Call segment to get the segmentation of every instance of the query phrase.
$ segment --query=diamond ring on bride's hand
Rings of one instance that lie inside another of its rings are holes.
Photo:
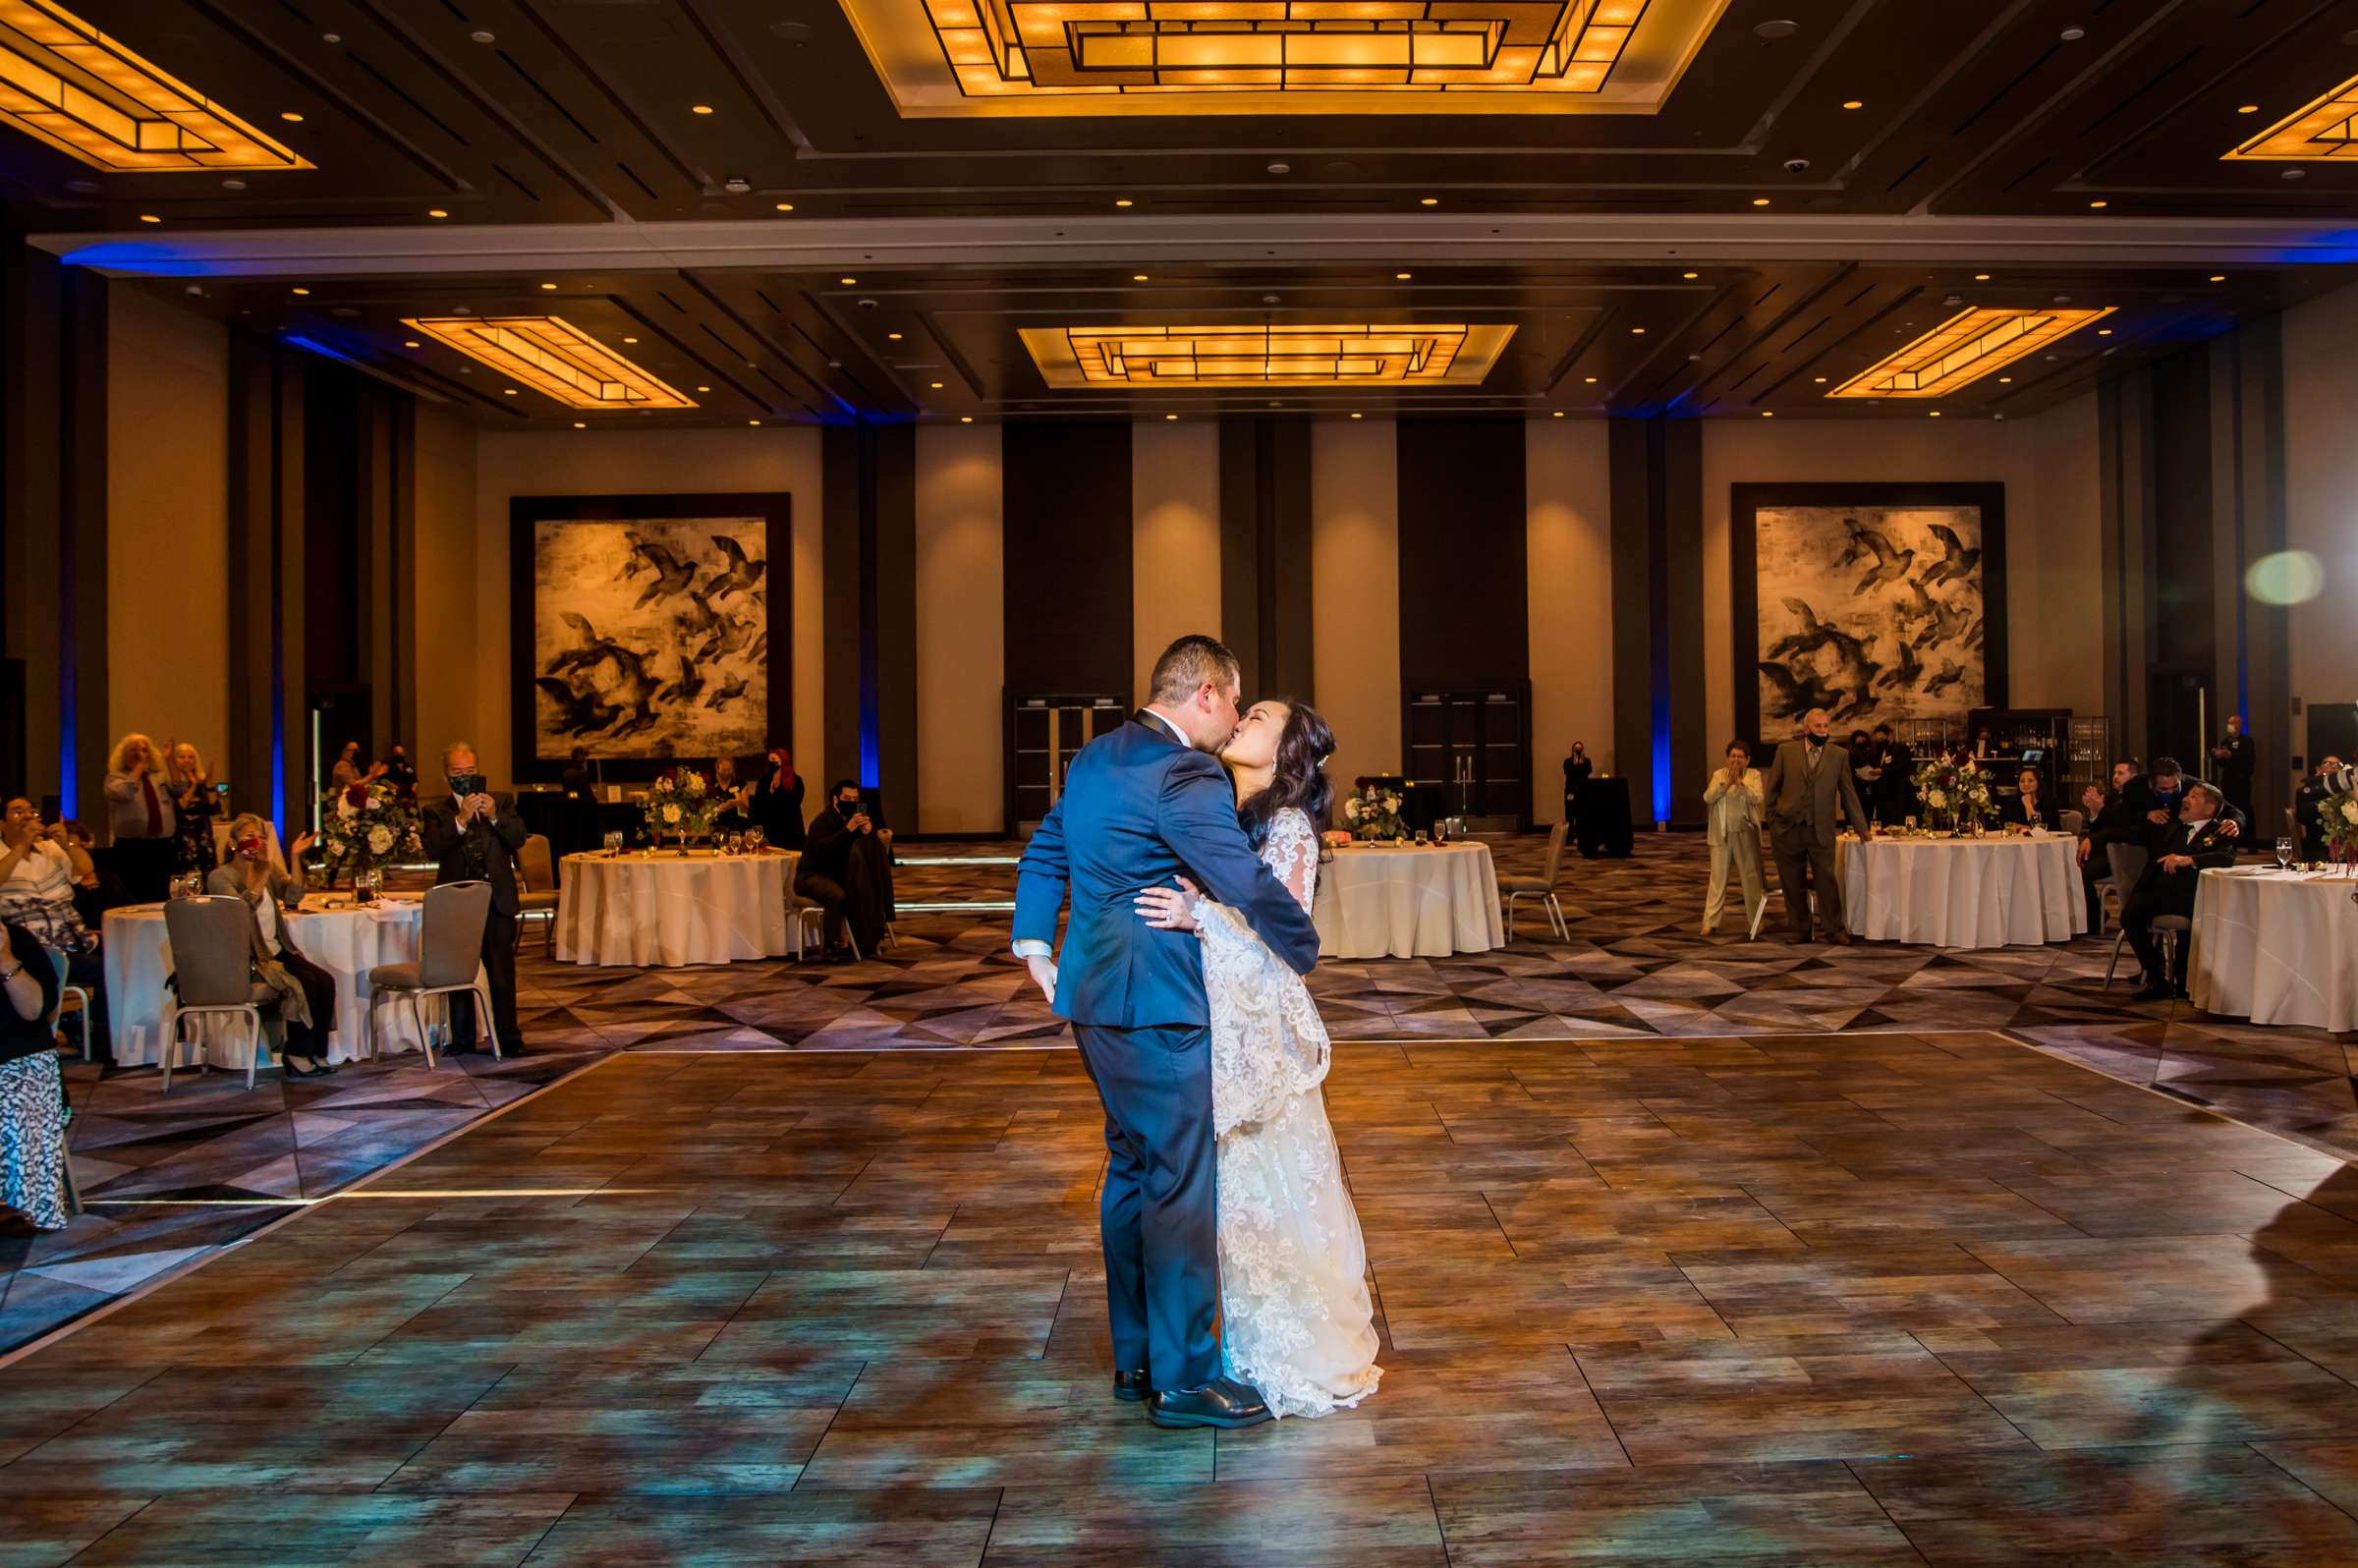
[[[1150,925],[1158,929],[1193,930],[1198,927],[1193,913],[1197,897],[1196,888],[1183,880],[1181,888],[1153,887],[1142,891],[1135,900],[1135,907]]]

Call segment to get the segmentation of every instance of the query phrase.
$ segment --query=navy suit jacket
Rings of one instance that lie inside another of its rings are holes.
[[[1014,937],[1054,943],[1058,915],[1070,887],[1072,915],[1059,966],[1055,1012],[1078,1025],[1116,1028],[1208,1024],[1199,938],[1193,932],[1155,929],[1133,907],[1137,893],[1186,874],[1216,901],[1236,909],[1272,951],[1299,974],[1314,969],[1320,943],[1311,918],[1253,851],[1238,823],[1233,785],[1216,760],[1178,743],[1151,720],[1136,717],[1087,746],[1072,762],[1062,794],[1031,840],[1019,864]]]

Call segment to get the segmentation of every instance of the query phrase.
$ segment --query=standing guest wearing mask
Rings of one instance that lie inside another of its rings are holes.
[[[1738,877],[1744,902],[1743,921],[1748,924],[1765,901],[1759,829],[1764,792],[1762,776],[1750,763],[1749,751],[1743,742],[1733,740],[1725,750],[1725,765],[1713,773],[1703,798],[1707,807],[1711,871],[1701,933],[1714,935],[1723,910],[1731,868]]]
[[[110,811],[114,862],[127,891],[138,902],[161,902],[166,896],[178,848],[176,815],[164,771],[164,758],[148,736],[134,732],[119,741],[110,756],[103,789]]]
[[[1593,775],[1593,762],[1586,752],[1585,743],[1575,740],[1563,763],[1565,821],[1576,820],[1578,799],[1581,789]]]
[[[405,803],[415,803],[418,780],[417,770],[407,756],[405,747],[397,742],[389,748],[387,754],[375,771],[383,777]]]
[[[2212,749],[2213,768],[2227,804],[2248,822],[2252,809],[2253,784],[2256,767],[2256,749],[2240,714],[2229,714],[2225,720],[2225,732],[2218,744]]]
[[[44,827],[31,800],[21,797],[8,800],[0,811],[0,918],[27,929],[41,945],[67,955],[69,982],[83,987],[90,995],[89,1043],[95,1059],[105,1061],[111,1057],[100,939],[82,914],[83,896],[97,888],[99,877],[89,855],[57,824]]]
[[[168,777],[176,824],[175,871],[208,873],[219,862],[212,835],[212,822],[222,807],[197,749],[191,743],[177,743],[168,747]]]
[[[335,1070],[328,1059],[328,1041],[336,1014],[335,977],[296,949],[287,919],[289,904],[300,905],[305,889],[301,857],[314,840],[309,832],[301,833],[287,849],[288,871],[270,866],[266,824],[255,814],[244,813],[230,823],[230,860],[210,873],[205,886],[209,894],[244,898],[253,914],[252,947],[254,976],[275,993],[282,1034],[279,1058],[286,1077],[323,1077]]]
[[[797,773],[790,754],[781,748],[766,755],[764,776],[753,786],[749,809],[753,822],[762,830],[769,845],[778,849],[800,851],[807,843],[804,810],[806,783]]]
[[[1780,745],[1765,785],[1764,802],[1794,942],[1808,944],[1812,926],[1811,881],[1816,881],[1816,921],[1827,940],[1843,946],[1852,941],[1843,915],[1840,885],[1833,869],[1837,808],[1862,838],[1875,830],[1858,796],[1846,749],[1829,743],[1830,720],[1824,709],[1812,709],[1804,718],[1804,735]]]
[[[710,771],[712,793],[724,803],[714,814],[713,829],[718,834],[741,832],[752,823],[747,808],[751,787],[740,783],[735,757],[717,756]]]
[[[890,855],[891,832],[880,820],[880,812],[852,779],[839,781],[830,793],[830,804],[810,823],[807,847],[798,868],[797,889],[819,904],[826,915],[824,929],[830,958],[849,956],[839,945],[847,924],[861,953],[872,956],[893,914]]]
[[[443,768],[451,794],[420,808],[421,838],[425,851],[437,861],[436,885],[477,879],[489,881],[493,897],[484,927],[482,958],[490,992],[494,1028],[504,1053],[521,1055],[525,1048],[516,1013],[515,963],[520,897],[515,859],[529,833],[512,798],[489,791],[471,744],[455,741],[443,751]],[[474,1006],[461,999],[451,1006],[452,1049],[457,1052],[474,1051],[477,1035]]]
[[[1861,793],[1874,818],[1884,827],[1902,823],[1911,810],[1913,759],[1909,748],[1895,740],[1893,730],[1887,722],[1876,725],[1863,753],[1864,765],[1854,756],[1854,777],[1862,787]]]

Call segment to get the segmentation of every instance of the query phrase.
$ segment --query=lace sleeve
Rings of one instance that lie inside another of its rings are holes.
[[[1296,808],[1285,808],[1274,814],[1262,858],[1306,912],[1313,908],[1320,843],[1306,813]]]

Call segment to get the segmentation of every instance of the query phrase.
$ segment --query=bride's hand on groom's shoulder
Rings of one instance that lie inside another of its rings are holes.
[[[1153,928],[1191,931],[1198,928],[1193,910],[1201,894],[1197,886],[1183,876],[1178,878],[1178,888],[1154,887],[1144,890],[1136,897],[1135,906],[1143,919]]]

